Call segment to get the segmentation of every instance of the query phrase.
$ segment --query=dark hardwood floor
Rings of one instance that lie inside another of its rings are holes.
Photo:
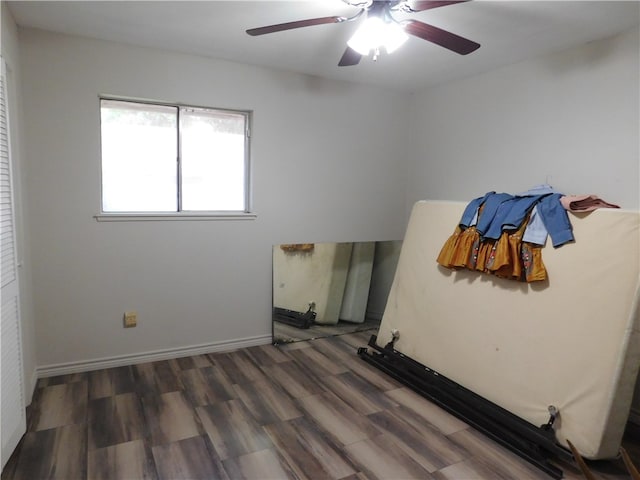
[[[28,431],[2,473],[2,480],[77,479],[321,479],[546,479],[545,474],[356,357],[356,347],[365,346],[371,332],[361,332],[274,347],[270,345],[233,351],[41,379],[28,412]],[[621,461],[589,462],[597,479],[629,479]],[[638,436],[630,431],[624,442],[634,459],[640,458]],[[583,478],[575,466],[561,463],[566,478]]]
[[[312,324],[309,328],[305,329],[295,327],[278,321],[273,319],[273,336],[275,343],[282,344],[299,341],[304,341],[331,336],[342,335],[348,333],[353,333],[361,331],[378,330],[380,325],[380,320],[376,319],[366,318],[363,323],[353,323],[340,320],[337,324],[333,325]]]

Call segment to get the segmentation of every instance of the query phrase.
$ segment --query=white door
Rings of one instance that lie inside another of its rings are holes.
[[[1,453],[2,469],[26,430],[26,417],[23,390],[23,380],[22,349],[18,287],[18,276],[16,256],[16,243],[10,148],[6,72],[4,60],[0,56],[0,61],[2,72],[0,80],[0,262],[0,270],[1,288],[0,292],[1,324],[0,335],[1,339],[0,360],[1,375],[0,380],[0,431],[2,448]]]

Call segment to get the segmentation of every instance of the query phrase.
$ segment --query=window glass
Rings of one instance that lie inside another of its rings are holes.
[[[247,212],[248,185],[247,132],[248,113],[173,105],[162,105],[111,99],[101,99],[102,181],[102,211],[108,213],[217,212]]]
[[[245,200],[245,115],[196,109],[186,109],[181,112],[182,210],[240,211],[244,210]]]
[[[175,212],[177,208],[177,137],[176,108],[172,107],[102,100],[101,113],[102,147],[102,209],[106,212]]]

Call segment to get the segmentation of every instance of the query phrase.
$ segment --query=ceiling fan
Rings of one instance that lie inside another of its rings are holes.
[[[350,17],[330,16],[296,21],[249,29],[245,33],[255,36],[316,25],[350,22],[365,18],[353,37],[349,40],[347,48],[339,62],[338,66],[349,66],[358,64],[363,57],[373,51],[373,59],[376,60],[383,46],[389,54],[407,40],[408,34],[436,44],[464,56],[481,47],[478,43],[420,21],[411,19],[397,20],[392,15],[397,12],[414,13],[426,10],[466,2],[470,0],[446,1],[424,0],[342,0],[347,4],[359,8],[359,12]]]

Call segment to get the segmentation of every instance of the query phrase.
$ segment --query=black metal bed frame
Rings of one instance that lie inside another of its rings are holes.
[[[293,326],[302,329],[307,329],[315,323],[316,313],[310,308],[306,313],[299,312],[278,307],[274,307],[273,312],[273,320]]]
[[[573,463],[572,454],[557,443],[553,425],[560,412],[553,406],[548,407],[550,416],[548,423],[537,427],[431,369],[408,357],[394,349],[395,336],[387,345],[381,347],[376,344],[377,336],[373,334],[367,344],[376,351],[370,353],[366,347],[359,348],[357,354],[364,360],[381,370],[475,428],[554,478],[559,479],[563,477],[562,470],[550,462],[551,457],[561,458]]]

